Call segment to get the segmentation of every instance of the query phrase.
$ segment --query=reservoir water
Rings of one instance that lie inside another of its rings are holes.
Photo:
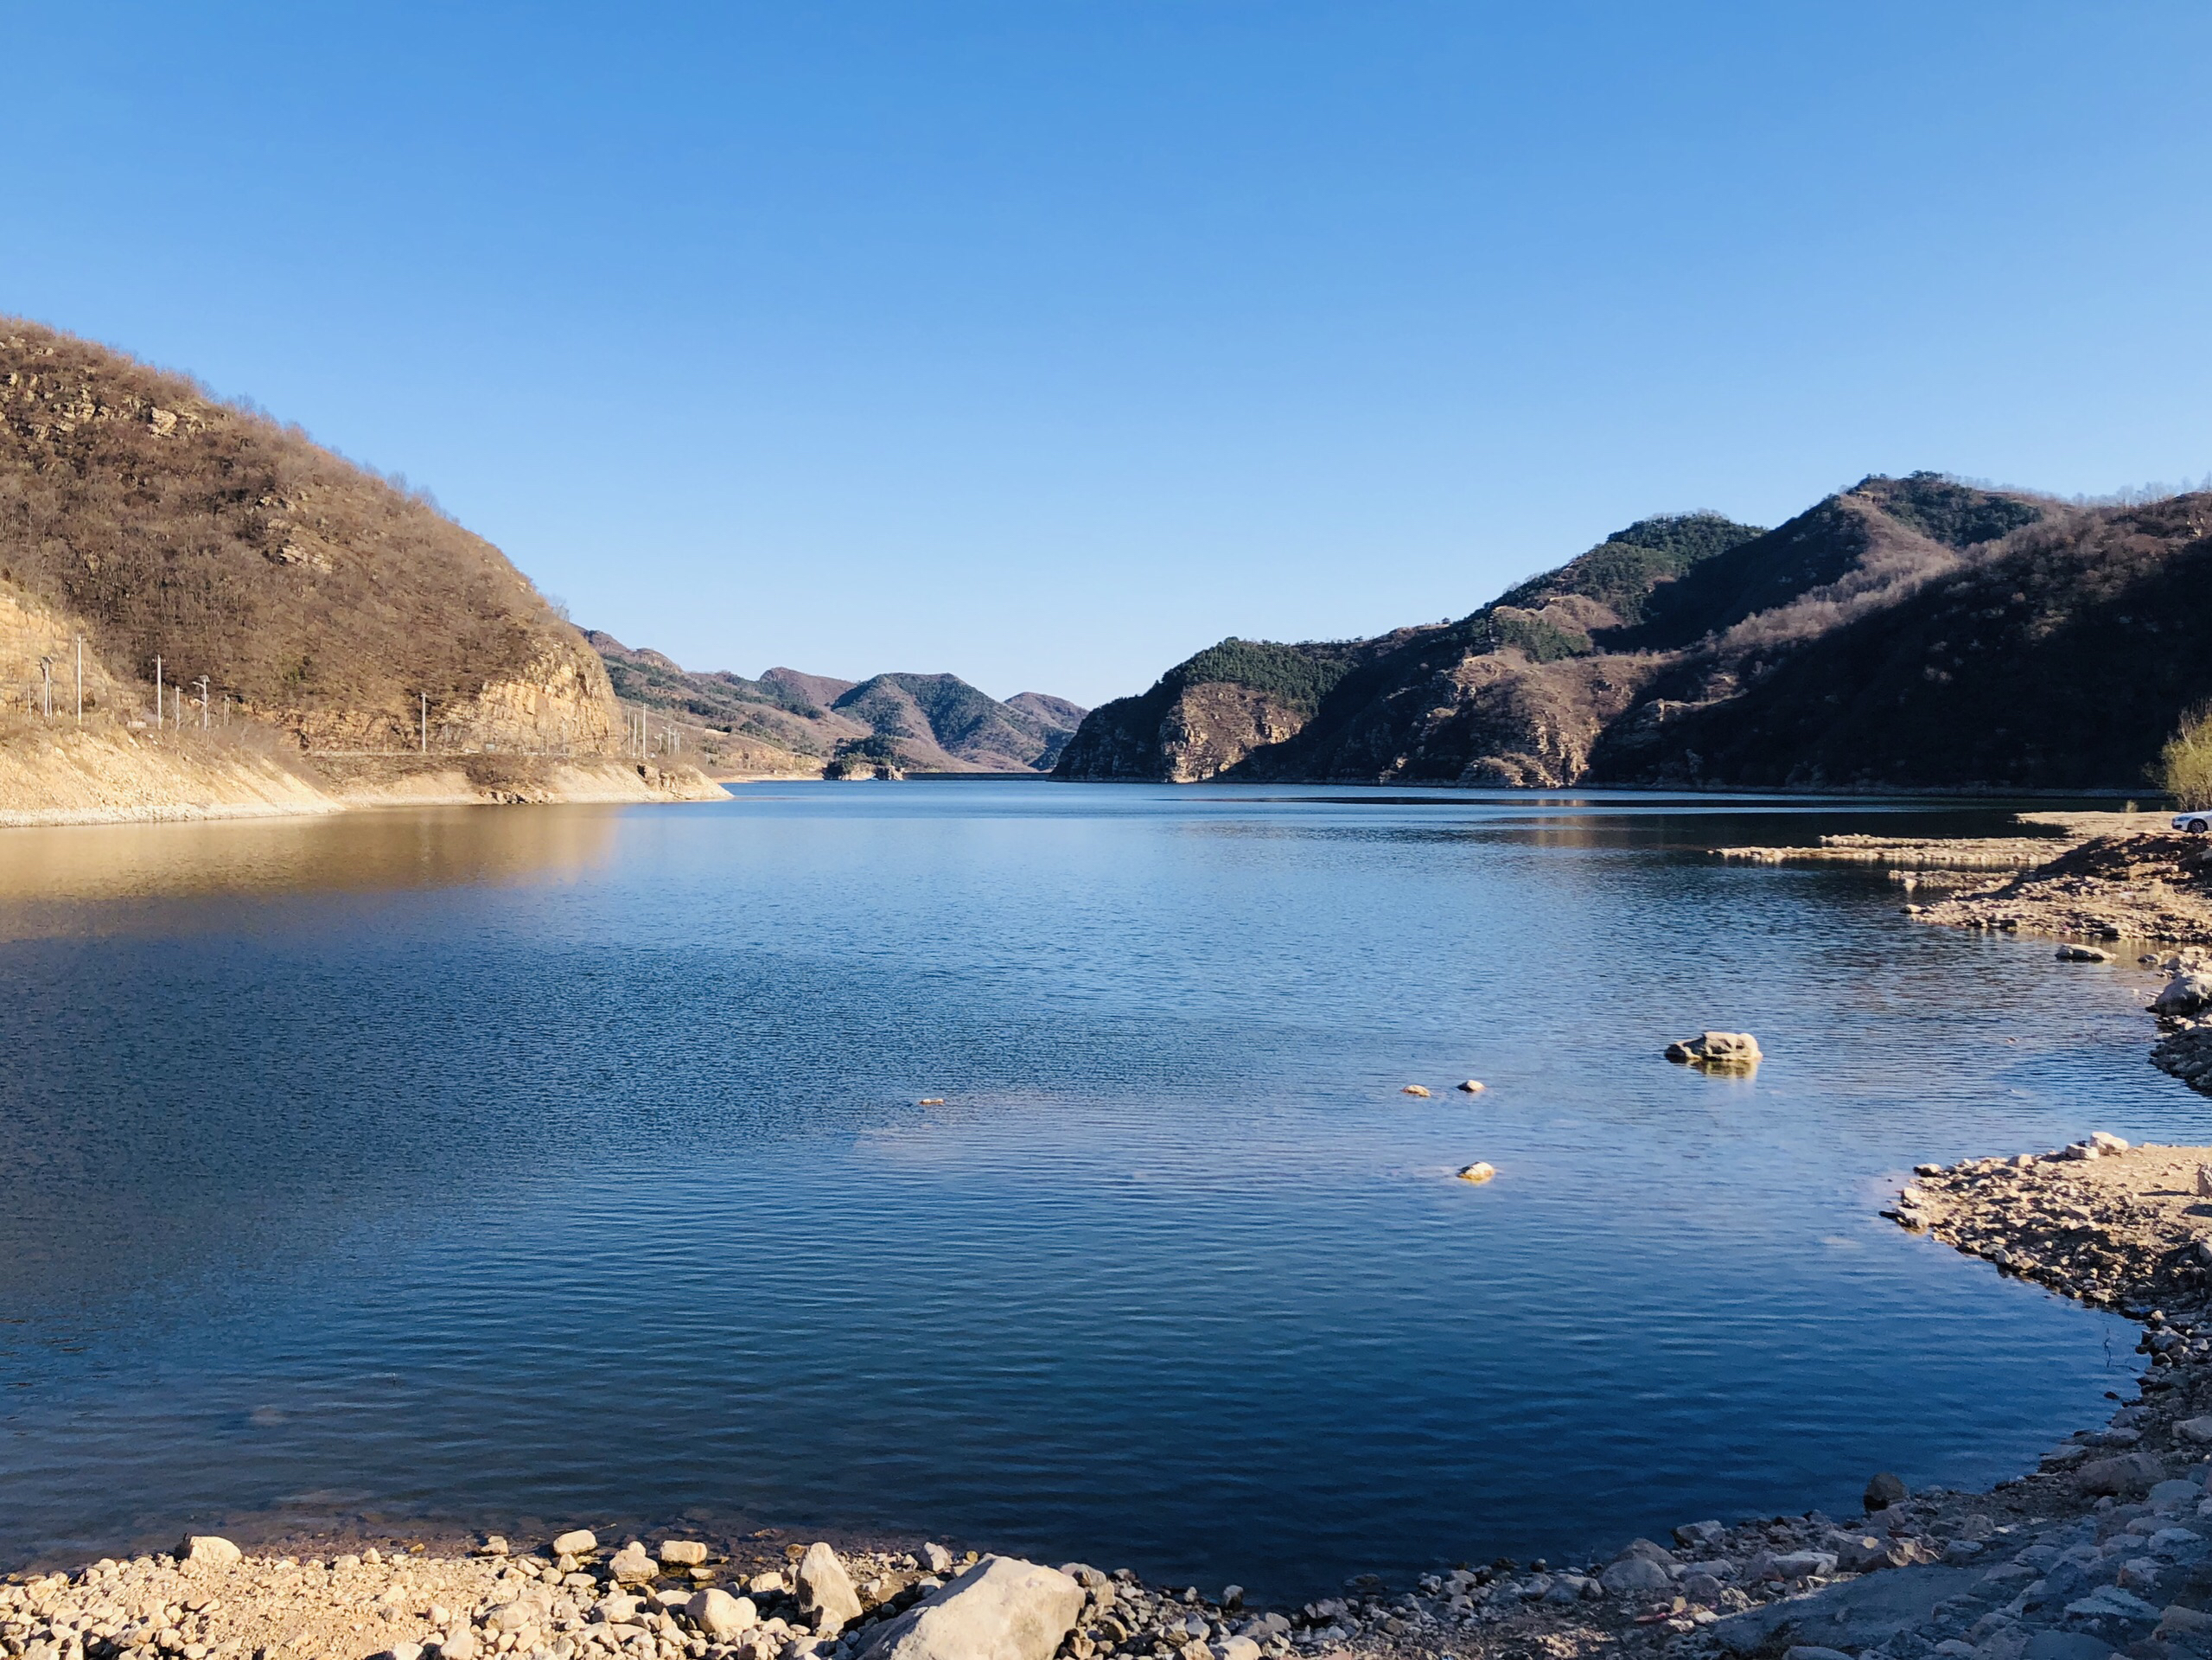
[[[1699,1517],[1849,1508],[1877,1468],[1918,1484],[1986,1483],[2107,1412],[2133,1372],[2133,1330],[1897,1230],[1875,1212],[1915,1162],[2042,1148],[2103,1128],[2140,1140],[2203,1140],[2204,1102],[2148,1065],[2141,972],[2056,963],[2048,942],[1947,933],[1908,922],[1879,872],[1724,865],[1706,847],[1850,829],[1935,834],[1998,826],[1993,808],[1702,798],[917,782],[753,785],[701,806],[406,811],[284,822],[0,831],[0,1567],[90,1556],[204,1526],[654,1524],[872,1530],[1307,1596],[1352,1573],[1586,1552]],[[1660,1058],[1666,1042],[1712,1025],[1755,1031],[1769,1057],[1751,1079],[1705,1078]],[[1478,1158],[1501,1172],[1479,1188],[1450,1175]]]

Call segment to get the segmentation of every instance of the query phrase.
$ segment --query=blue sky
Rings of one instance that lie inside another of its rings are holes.
[[[1922,467],[2087,494],[2212,470],[2212,309],[2207,303],[2212,8],[2176,4],[1521,4],[1227,0],[882,0],[680,6],[176,5],[10,8],[0,305],[191,372],[428,489],[589,622],[700,667],[953,670],[999,696],[1035,688],[1090,702],[1140,689],[1171,661],[1220,637],[1331,638],[1460,614],[1642,514],[1703,506],[1771,523],[1867,472]]]

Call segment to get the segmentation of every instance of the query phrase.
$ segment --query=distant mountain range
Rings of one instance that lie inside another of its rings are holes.
[[[750,743],[747,755],[765,769],[797,770],[839,761],[864,761],[908,770],[957,772],[1049,772],[1087,711],[1062,699],[1029,692],[1001,703],[953,674],[885,674],[859,683],[778,667],[753,680],[728,672],[688,672],[658,651],[631,648],[603,631],[585,630],[585,638],[602,660],[619,699]]]
[[[1770,531],[1705,513],[1642,520],[1454,623],[1407,629],[1372,639],[1289,645],[1230,639],[1176,666],[1146,693],[1093,709],[1059,757],[1061,777],[1689,786],[2138,789],[2186,709],[2212,695],[2212,495],[2194,493],[2135,505],[2090,507],[1918,473],[1868,478]]]

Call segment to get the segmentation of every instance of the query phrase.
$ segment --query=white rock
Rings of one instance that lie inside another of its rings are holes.
[[[581,1555],[596,1550],[597,1547],[596,1535],[589,1529],[576,1529],[559,1536],[553,1540],[551,1547],[556,1555]]]
[[[757,1596],[765,1596],[781,1593],[787,1587],[783,1574],[774,1571],[767,1571],[752,1576],[746,1583],[747,1593]]]
[[[1234,1635],[1210,1646],[1209,1651],[1214,1660],[1261,1660],[1263,1650],[1259,1644],[1250,1638],[1243,1635]]]
[[[179,1561],[201,1566],[226,1566],[240,1561],[242,1555],[240,1548],[227,1539],[212,1536],[188,1536],[181,1542],[175,1553]]]
[[[1833,1574],[1837,1566],[1837,1557],[1828,1553],[1807,1550],[1778,1555],[1773,1560],[1773,1567],[1785,1578],[1794,1579]]]
[[[1495,1178],[1497,1171],[1490,1163],[1479,1161],[1460,1168],[1456,1173],[1459,1179],[1478,1184],[1488,1182]]]
[[[609,1567],[619,1583],[645,1583],[654,1578],[658,1571],[657,1563],[641,1544],[634,1542],[619,1549],[609,1561]]]
[[[2212,977],[2185,971],[2176,974],[2155,998],[2151,1006],[2154,1012],[2163,1015],[2179,1015],[2196,1012],[2212,1002]]]
[[[707,1561],[708,1547],[703,1542],[688,1541],[666,1540],[660,1545],[657,1554],[660,1561],[665,1564],[687,1567],[702,1565]]]
[[[819,1542],[809,1546],[797,1567],[795,1593],[799,1606],[819,1636],[833,1637],[862,1614],[862,1607],[846,1571],[832,1546]]]
[[[924,1543],[919,1552],[922,1566],[930,1573],[941,1575],[950,1572],[953,1566],[953,1556],[943,1546],[934,1543]]]
[[[2102,1154],[2110,1155],[2124,1152],[2129,1150],[2131,1144],[2124,1139],[2108,1133],[2099,1131],[2092,1133],[2089,1142]]]
[[[939,1591],[880,1628],[858,1652],[854,1660],[1049,1660],[1081,1613],[1085,1594],[1076,1581],[1054,1569],[1016,1559],[989,1555]]]
[[[1483,1092],[1487,1087],[1482,1082],[1470,1079],[1463,1082],[1455,1087],[1457,1090],[1463,1093],[1473,1094]]]
[[[700,1632],[712,1641],[725,1642],[758,1623],[757,1609],[750,1599],[736,1597],[719,1588],[709,1588],[693,1594],[686,1607],[687,1615]]]

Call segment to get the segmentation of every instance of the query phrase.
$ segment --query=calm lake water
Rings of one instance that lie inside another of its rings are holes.
[[[1912,925],[1878,872],[1724,866],[1705,846],[1856,828],[1928,834],[1994,827],[1996,812],[1737,800],[919,782],[743,787],[726,804],[368,813],[326,820],[0,833],[0,1567],[173,1538],[183,1525],[380,1516],[391,1524],[659,1523],[689,1510],[724,1526],[880,1529],[1278,1593],[1495,1555],[1565,1557],[1703,1516],[1848,1508],[1877,1468],[1922,1483],[1986,1483],[2105,1413],[2133,1370],[2132,1331],[1881,1223],[1874,1211],[1915,1161],[2045,1147],[2101,1127],[2139,1140],[2203,1139],[2204,1102],[2148,1065],[2139,972],[2056,964],[2049,945]],[[1707,1079],[1660,1058],[1666,1041],[1714,1025],[1756,1031],[1770,1057],[1753,1080]],[[1479,1158],[1501,1172],[1479,1189],[1450,1173]]]

